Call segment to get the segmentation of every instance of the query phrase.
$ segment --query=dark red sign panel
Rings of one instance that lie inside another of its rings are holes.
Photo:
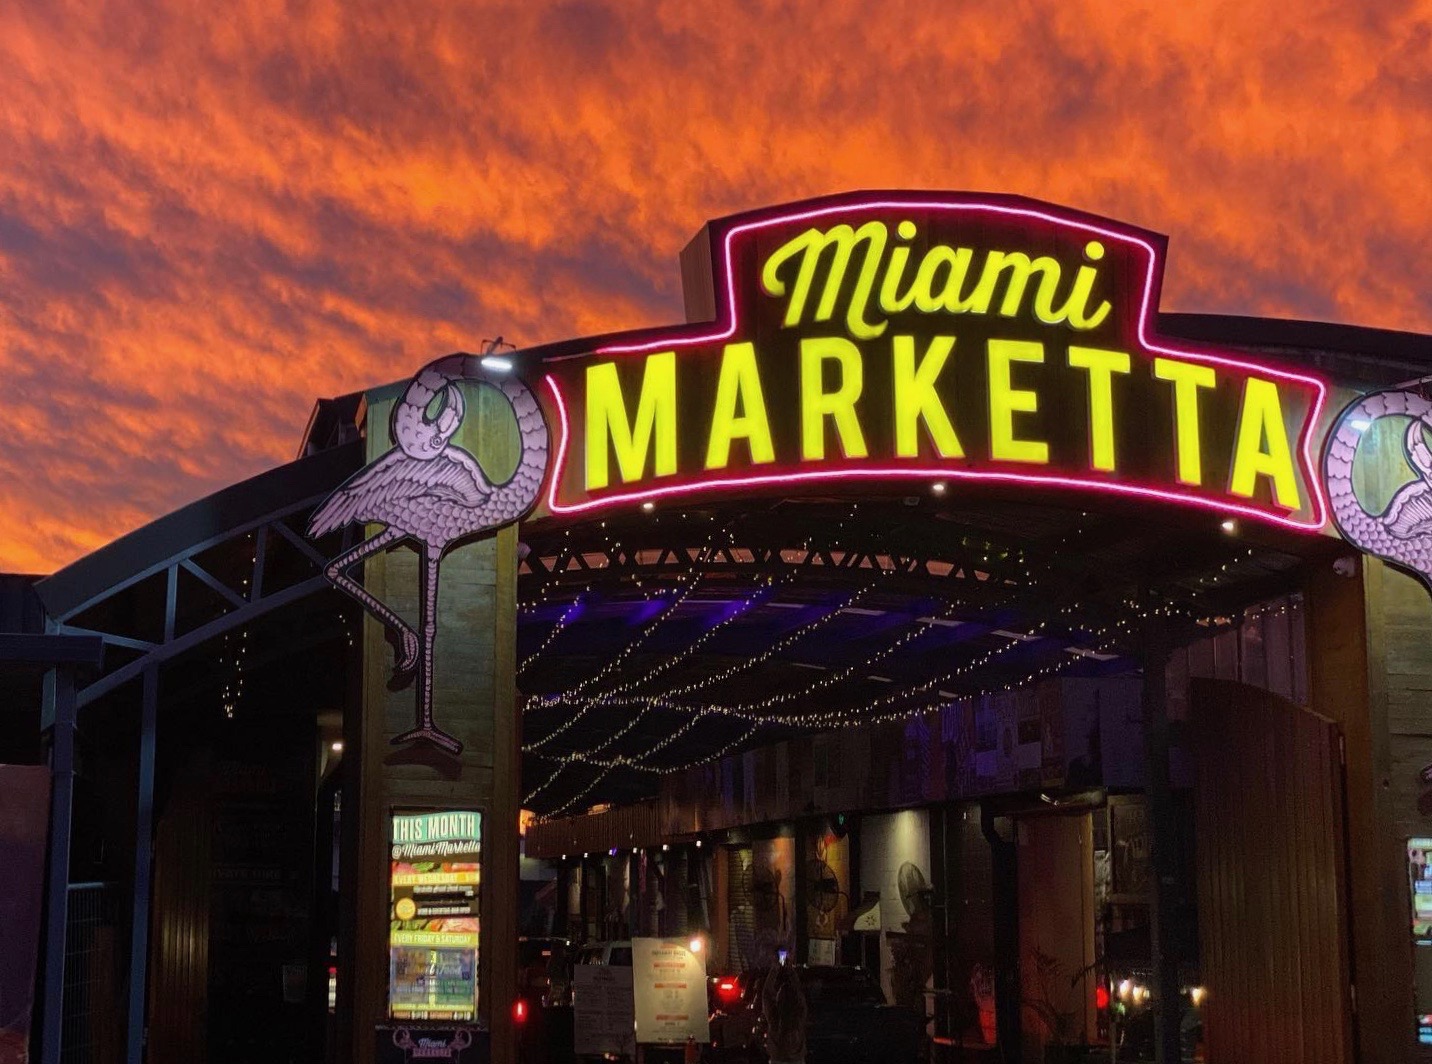
[[[559,516],[730,491],[798,492],[812,482],[984,481],[1096,492],[1182,504],[1312,531],[1324,525],[1326,506],[1310,453],[1327,386],[1314,375],[1164,340],[1153,333],[1165,244],[1161,236],[1023,199],[931,193],[871,193],[765,211],[710,224],[687,253],[688,306],[709,308],[713,321],[562,345],[543,360],[544,401],[562,433],[544,504]],[[690,290],[690,279],[710,272],[710,291]]]

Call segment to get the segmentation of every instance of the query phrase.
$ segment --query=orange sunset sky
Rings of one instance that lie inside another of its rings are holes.
[[[699,3],[298,0],[5,0],[0,22],[0,571],[47,572],[184,503],[292,457],[314,399],[406,376],[431,357],[500,333],[521,344],[680,320],[676,252],[707,217],[864,186],[992,190],[1043,198],[1170,234],[1163,309],[1310,318],[1432,333],[1432,0],[1159,2]]]

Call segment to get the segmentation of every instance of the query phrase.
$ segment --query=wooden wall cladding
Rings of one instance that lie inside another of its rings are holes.
[[[1208,1060],[1216,1062],[1258,1061],[1262,1064],[1341,1064],[1352,1059],[1343,783],[1339,730],[1333,723],[1272,694],[1233,681],[1198,680],[1190,688],[1191,731],[1196,770],[1197,889],[1202,979],[1208,993],[1203,1009]]]
[[[528,858],[554,860],[566,856],[578,856],[586,852],[602,852],[612,847],[643,848],[659,845],[662,841],[658,817],[658,802],[651,800],[598,813],[530,824],[525,839],[525,854]]]

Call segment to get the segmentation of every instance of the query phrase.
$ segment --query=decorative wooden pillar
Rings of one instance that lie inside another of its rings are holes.
[[[365,613],[363,632],[358,850],[354,942],[347,970],[354,981],[353,1060],[367,1064],[375,1058],[375,1027],[387,1022],[389,899],[389,817],[394,808],[477,809],[483,813],[479,957],[479,1020],[491,1030],[493,1064],[511,1064],[516,1050],[511,1008],[515,999],[519,836],[520,730],[516,707],[515,664],[517,529],[513,526],[453,549],[442,560],[434,668],[434,719],[464,745],[456,757],[426,743],[393,746],[391,738],[413,728],[415,696],[412,682],[392,690],[394,650],[381,621]],[[516,465],[519,447],[511,411],[504,399],[489,389],[467,389],[468,412],[458,442],[477,457],[492,481],[501,483]],[[420,588],[418,555],[401,547],[368,559],[362,576],[365,588],[416,628]],[[387,426],[396,389],[368,393],[367,459],[371,462],[390,448]]]

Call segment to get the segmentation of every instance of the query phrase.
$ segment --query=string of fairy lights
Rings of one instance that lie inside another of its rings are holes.
[[[634,678],[620,679],[621,669],[702,582],[704,567],[716,551],[717,532],[713,530],[700,550],[686,553],[691,565],[676,579],[677,591],[654,620],[594,674],[558,693],[530,697],[523,712],[565,706],[577,710],[550,732],[522,749],[554,763],[551,774],[524,798],[524,805],[550,790],[569,768],[580,765],[598,770],[592,779],[546,816],[565,815],[619,768],[655,774],[683,771],[720,758],[747,744],[763,728],[776,725],[806,731],[900,720],[1017,689],[1058,675],[1093,657],[1113,655],[1137,641],[1149,617],[1172,618],[1210,628],[1235,623],[1235,619],[1211,612],[1193,602],[1123,600],[1122,615],[1105,624],[1089,624],[1079,604],[1069,602],[1025,633],[1005,633],[1010,640],[932,678],[853,705],[800,712],[772,712],[855,679],[868,678],[868,669],[893,655],[957,613],[959,603],[946,602],[937,617],[923,618],[890,644],[863,659],[794,689],[738,704],[689,702],[684,698],[756,668],[788,650],[864,599],[895,568],[875,565],[871,582],[816,618],[795,627],[758,654],[659,693],[640,693],[642,688],[699,652],[718,632],[769,598],[783,577],[767,575],[696,640]],[[1082,646],[1062,647],[1060,655],[1001,683],[956,695],[943,689],[1016,651],[1047,640],[1056,624]],[[710,749],[685,764],[651,762],[703,722],[720,718],[740,720],[743,727],[719,747]],[[634,710],[618,728],[589,749],[558,752],[547,747],[594,709]],[[640,752],[603,754],[637,729],[653,709],[682,714],[682,722]],[[1023,554],[985,543],[982,561],[1016,562],[1019,579],[985,573],[979,579],[1038,589]],[[1232,567],[1255,555],[1248,547],[1213,574],[1198,577],[1198,586],[1186,588],[1184,598],[1196,600],[1223,584]],[[535,652],[522,663],[525,670],[571,622],[591,588],[578,592]],[[536,599],[522,608],[533,611],[569,592],[556,580],[543,584]]]
[[[245,626],[236,633],[230,632],[224,635],[221,656],[228,656],[231,666],[225,670],[228,677],[220,692],[220,706],[226,720],[234,720],[242,698],[245,683],[244,670],[249,650],[248,636],[249,632]],[[250,543],[250,560],[248,570],[250,574],[254,573],[257,565],[257,535],[251,532],[247,538]],[[242,592],[245,598],[249,596],[251,577],[246,575],[242,581]]]
[[[716,533],[712,532],[703,547],[692,557],[685,571],[677,579],[678,590],[653,621],[639,632],[636,638],[625,645],[621,651],[591,676],[555,697],[570,699],[583,690],[601,682],[618,669],[672,617],[700,584],[703,577],[702,562],[710,557]],[[540,749],[579,722],[595,702],[590,701],[541,739],[525,747],[524,751],[531,752]]]
[[[637,756],[596,757],[591,752],[572,752],[554,759],[558,762],[549,776],[523,799],[526,806],[547,790],[573,765],[589,765],[600,769],[591,782],[562,805],[548,813],[547,818],[565,815],[616,769],[626,768],[653,774],[680,772],[720,759],[749,742],[762,727],[778,724],[819,732],[846,724],[870,725],[911,718],[950,707],[969,704],[987,696],[1010,692],[1058,675],[1079,663],[1079,656],[1035,667],[1020,677],[951,698],[941,695],[927,703],[881,712],[838,710],[823,714],[809,714],[794,718],[757,718],[725,744],[685,763],[652,766],[645,760],[669,746],[708,717],[721,713],[721,707],[701,707],[679,728]],[[947,675],[876,701],[872,706],[892,704],[901,698],[926,691],[985,665],[1008,647],[991,651]],[[1165,607],[1140,611],[1139,618],[1177,615],[1173,608]],[[1120,638],[1097,645],[1090,653],[1102,653],[1116,648]]]
[[[564,815],[615,769],[627,768],[654,774],[681,772],[723,757],[749,742],[762,727],[775,724],[794,725],[806,730],[823,731],[843,723],[878,724],[930,713],[952,706],[966,705],[986,696],[1012,691],[1060,674],[1077,663],[1076,659],[1048,664],[1031,670],[1019,678],[953,698],[940,698],[931,703],[879,713],[862,712],[851,719],[840,719],[839,713],[827,718],[808,715],[793,720],[778,718],[757,718],[724,745],[688,762],[655,766],[645,763],[646,759],[670,745],[710,714],[699,710],[691,720],[637,757],[600,758],[589,752],[576,752],[563,756],[548,778],[523,799],[528,804],[552,786],[567,768],[579,764],[601,769],[587,787],[547,815],[553,817]],[[911,694],[949,680],[948,674],[943,680],[935,680],[900,694]],[[980,666],[973,661],[962,670],[969,671]]]
[[[516,673],[519,678],[524,675],[539,658],[546,652],[572,619],[580,613],[585,597],[579,595],[561,615],[540,646],[520,663]]]

